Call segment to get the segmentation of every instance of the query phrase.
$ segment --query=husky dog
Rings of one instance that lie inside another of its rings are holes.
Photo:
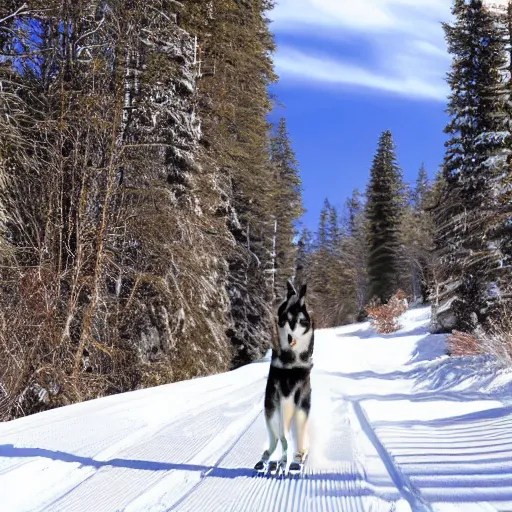
[[[292,283],[287,281],[287,297],[278,309],[277,329],[278,337],[277,343],[273,348],[265,395],[265,416],[269,439],[269,447],[263,454],[261,459],[254,468],[262,473],[268,468],[273,473],[286,471],[289,430],[293,419],[296,433],[297,450],[289,470],[293,474],[301,471],[308,453],[306,441],[306,429],[311,403],[311,394],[310,373],[313,365],[312,360],[314,344],[314,326],[305,306],[306,285],[302,286],[298,295]],[[276,449],[280,439],[282,447],[282,456],[278,464],[268,462]]]

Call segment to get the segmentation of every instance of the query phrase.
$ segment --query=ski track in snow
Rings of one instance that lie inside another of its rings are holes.
[[[269,358],[229,373],[115,396],[58,409],[0,425],[0,512],[64,511],[69,512],[208,511],[409,512],[512,512],[512,375],[484,362],[443,356],[444,336],[427,334],[428,308],[408,311],[402,320],[403,327],[396,335],[376,336],[367,323],[317,332],[312,380],[313,398],[310,429],[311,447],[304,478],[258,477],[252,469],[267,443],[263,414],[263,398]]]

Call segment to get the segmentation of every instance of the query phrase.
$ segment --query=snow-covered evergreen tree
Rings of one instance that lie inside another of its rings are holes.
[[[410,194],[411,200],[404,210],[401,228],[401,239],[403,251],[404,269],[405,275],[401,286],[415,301],[420,299],[425,303],[428,299],[428,291],[431,278],[431,256],[433,237],[432,217],[428,209],[431,198],[431,186],[424,164],[419,170],[415,185]]]
[[[297,244],[295,276],[295,280],[296,288],[300,288],[304,284],[308,282],[311,262],[311,258],[313,251],[313,235],[309,229],[303,228],[300,234]]]
[[[295,223],[303,212],[301,193],[301,181],[296,156],[291,144],[285,120],[283,117],[279,122],[274,135],[270,142],[270,152],[271,164],[275,172],[275,178],[273,186],[274,222],[275,248],[274,283],[273,296],[279,298],[284,295],[286,288],[286,283],[294,274],[296,251],[293,241],[297,233]]]
[[[453,9],[454,23],[444,25],[448,48],[453,58],[452,69],[447,78],[452,92],[449,98],[448,111],[451,119],[445,130],[449,135],[444,165],[445,199],[440,202],[436,212],[436,245],[439,257],[446,270],[446,281],[440,286],[445,296],[435,319],[442,327],[472,330],[485,319],[489,312],[490,298],[497,288],[497,271],[502,262],[499,222],[496,217],[498,199],[510,149],[510,110],[507,87],[504,73],[507,67],[503,28],[496,15],[484,6],[481,0],[456,0]]]
[[[404,206],[402,173],[398,164],[392,135],[390,131],[384,131],[380,137],[376,154],[372,165],[370,182],[367,191],[367,198],[366,211],[368,234],[368,262],[369,292],[370,298],[377,297],[383,302],[387,301],[396,290],[399,278],[399,254],[400,250],[399,233],[402,211]]]
[[[418,172],[415,187],[412,192],[412,196],[413,206],[417,209],[422,209],[424,205],[426,199],[431,187],[426,169],[424,164],[422,164]]]
[[[298,261],[307,263],[307,267],[300,270],[300,283],[307,279],[308,287],[309,304],[314,312],[317,326],[322,327],[332,327],[355,321],[357,310],[357,302],[355,290],[356,282],[356,267],[353,263],[353,259],[348,259],[345,250],[345,244],[348,238],[341,225],[339,211],[326,199],[320,214],[319,224],[315,244],[301,245]],[[306,240],[304,234],[302,240]]]
[[[368,289],[368,278],[366,262],[368,253],[367,248],[366,225],[364,198],[362,194],[356,188],[346,203],[347,217],[345,227],[346,235],[342,242],[342,257],[349,267],[354,269],[354,280],[352,285],[354,304],[354,311],[357,317],[361,317],[366,301]]]

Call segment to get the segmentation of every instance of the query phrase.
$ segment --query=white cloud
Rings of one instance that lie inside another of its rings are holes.
[[[412,19],[403,18],[405,13],[416,13],[415,18],[421,21],[427,18],[446,17],[450,10],[450,2],[446,0],[281,0],[275,8],[271,17],[281,29],[299,24],[335,26],[358,30],[366,30],[371,29],[385,31],[390,29],[394,30],[398,29],[408,32],[417,30],[411,23]]]
[[[332,84],[338,84],[375,89],[398,94],[412,98],[436,100],[441,101],[445,100],[447,95],[447,88],[445,84],[437,79],[427,80],[425,74],[409,73],[392,73],[379,73],[364,67],[350,64],[321,55],[307,54],[289,47],[282,47],[276,57],[276,63],[278,71],[282,76],[286,75],[296,80]]]
[[[278,49],[276,60],[277,71],[283,78],[291,77],[295,80],[306,80],[318,83],[334,83],[375,89],[410,97],[442,101],[446,99],[447,87],[444,78],[450,63],[446,50],[442,28],[440,22],[449,20],[451,1],[447,0],[281,0],[269,17],[274,20],[273,29],[277,32],[303,36],[300,47],[285,46]],[[362,56],[357,64],[349,63],[344,58],[337,58],[333,52],[327,55],[315,51],[315,41],[320,37],[335,42],[355,36],[365,41],[373,51],[377,64],[364,61]]]

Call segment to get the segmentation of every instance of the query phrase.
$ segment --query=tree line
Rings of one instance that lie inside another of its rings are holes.
[[[275,48],[266,13],[273,5],[266,0],[151,1],[88,0],[83,2],[53,0],[20,2],[5,0],[0,9],[0,420],[101,396],[229,370],[263,356],[270,343],[273,299],[279,295],[294,266],[294,222],[302,213],[301,182],[284,118],[274,127],[266,119],[274,104],[267,87],[277,80],[271,59]]]
[[[274,126],[267,119],[275,103],[268,87],[277,80],[272,59],[275,45],[266,14],[273,6],[271,0],[158,0],[153,2],[108,0],[33,0],[23,3],[7,0],[0,4],[0,419],[9,419],[42,410],[111,394],[225,371],[261,358],[271,344],[273,308],[290,276],[297,285],[306,280],[318,327],[329,327],[365,319],[367,305],[385,302],[400,288],[414,301],[432,304],[435,331],[485,332],[507,315],[512,287],[511,135],[512,9],[490,8],[478,0],[453,2],[454,22],[443,25],[452,59],[445,162],[430,181],[423,165],[414,184],[405,184],[391,133],[385,130],[379,139],[366,190],[354,192],[341,210],[325,201],[316,233],[296,229],[303,210],[299,168],[284,118]]]
[[[327,202],[321,213],[317,233],[303,231],[298,246],[301,279],[310,280],[320,325],[328,327],[364,318],[366,303],[386,302],[399,288],[414,300],[432,304],[432,330],[442,332],[459,331],[476,335],[479,341],[502,332],[501,340],[512,354],[510,339],[510,300],[512,296],[512,139],[511,132],[512,122],[510,96],[512,91],[512,7],[497,7],[479,0],[455,0],[452,11],[454,21],[443,25],[452,65],[446,79],[450,87],[447,112],[450,118],[445,130],[448,136],[444,161],[430,181],[423,165],[413,186],[404,183],[391,132],[381,134],[371,171],[370,181],[364,194],[356,191],[340,212]]]
[[[435,199],[437,186],[430,182],[424,164],[419,168],[416,183],[410,186],[404,182],[402,170],[399,165],[392,133],[387,129],[380,136],[370,173],[370,179],[365,192],[355,190],[340,210],[326,200],[320,214],[319,225],[316,233],[312,233],[307,229],[302,230],[298,244],[298,279],[309,283],[312,303],[319,326],[330,327],[359,321],[366,318],[366,307],[370,304],[384,304],[400,289],[415,303],[426,302],[430,299],[429,290],[431,279],[430,263],[433,257],[433,229],[432,216],[429,209]]]

